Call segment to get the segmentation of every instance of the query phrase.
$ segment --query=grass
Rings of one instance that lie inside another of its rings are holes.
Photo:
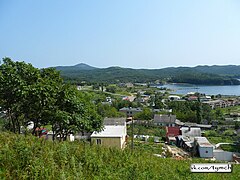
[[[209,142],[213,144],[224,143],[232,143],[236,140],[233,140],[237,137],[235,136],[231,136],[226,134],[229,132],[231,132],[234,130],[227,129],[229,130],[224,130],[226,131],[222,132],[219,130],[211,130],[205,131],[205,135],[209,141]]]
[[[233,143],[233,140],[231,138],[227,137],[207,137],[207,138],[210,142],[210,143],[214,144],[223,143]]]
[[[240,106],[231,106],[233,107],[229,107],[223,108],[221,109],[224,114],[233,113],[240,113]]]
[[[221,144],[221,149],[225,151],[236,152],[240,153],[240,145],[231,145],[223,144],[222,146]]]
[[[165,137],[165,133],[166,133],[164,128],[162,127],[156,126],[152,126],[142,125],[134,124],[134,129],[133,127],[134,134],[139,135],[147,135],[152,136]],[[130,136],[132,134],[132,130],[130,125],[127,132],[129,133]]]
[[[9,133],[0,133],[0,179],[36,179],[38,180],[45,179],[112,179],[117,180],[140,179],[172,179],[176,180],[205,179],[213,180],[226,179],[240,179],[240,165],[233,165],[233,173],[190,173],[190,163],[204,163],[211,162],[200,159],[186,160],[176,160],[168,158],[164,159],[156,157],[149,153],[136,149],[132,153],[130,149],[122,150],[111,148],[105,148],[98,146],[91,146],[91,145],[78,142],[51,142],[31,136],[16,135]]]
[[[138,141],[134,140],[134,150],[135,150],[146,153],[146,152],[150,154],[161,154],[162,152],[162,150],[163,144],[159,143],[150,142]],[[129,148],[131,148],[130,143],[128,147]]]

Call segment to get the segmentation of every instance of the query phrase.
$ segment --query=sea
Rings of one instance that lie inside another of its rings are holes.
[[[170,93],[171,94],[186,94],[190,92],[196,92],[208,95],[216,95],[220,94],[223,95],[240,96],[240,85],[233,85],[219,86],[211,85],[213,86],[207,85],[197,85],[181,83],[173,83],[171,84],[167,84],[156,86],[160,88],[164,87],[172,90]]]

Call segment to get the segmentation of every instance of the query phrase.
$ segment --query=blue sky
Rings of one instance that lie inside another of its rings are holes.
[[[187,0],[113,0],[41,0],[37,1],[31,0],[0,0],[0,57],[9,57],[15,60],[22,60],[31,63],[38,68],[61,65],[72,65],[83,62],[93,66],[100,67],[116,66],[136,68],[160,68],[174,66],[187,66],[221,64],[240,64],[240,1],[236,0],[201,0],[197,1]]]

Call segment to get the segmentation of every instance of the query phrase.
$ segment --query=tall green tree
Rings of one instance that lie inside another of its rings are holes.
[[[8,58],[4,58],[0,68],[0,105],[3,111],[7,111],[7,126],[9,130],[15,133],[20,133],[20,127],[25,126],[31,122],[33,122],[33,127],[32,134],[36,134],[36,129],[48,124],[52,124],[53,130],[60,135],[61,139],[65,139],[68,134],[75,131],[89,131],[100,130],[102,126],[101,118],[97,113],[95,106],[91,103],[91,99],[86,95],[82,95],[76,88],[69,85],[65,85],[60,75],[56,70],[51,68],[43,69],[38,69],[29,64],[22,62],[15,62]]]

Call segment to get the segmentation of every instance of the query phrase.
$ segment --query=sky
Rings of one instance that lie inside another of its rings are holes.
[[[18,61],[23,61],[30,63],[39,68],[63,65],[74,65],[80,63],[85,63],[97,67],[103,67],[116,66],[134,68],[148,68],[155,69],[167,67],[206,65],[225,65],[229,64],[240,65],[240,0],[234,0],[150,0],[49,0],[41,0],[37,1],[33,0],[0,0],[0,58],[9,57],[13,60]]]

